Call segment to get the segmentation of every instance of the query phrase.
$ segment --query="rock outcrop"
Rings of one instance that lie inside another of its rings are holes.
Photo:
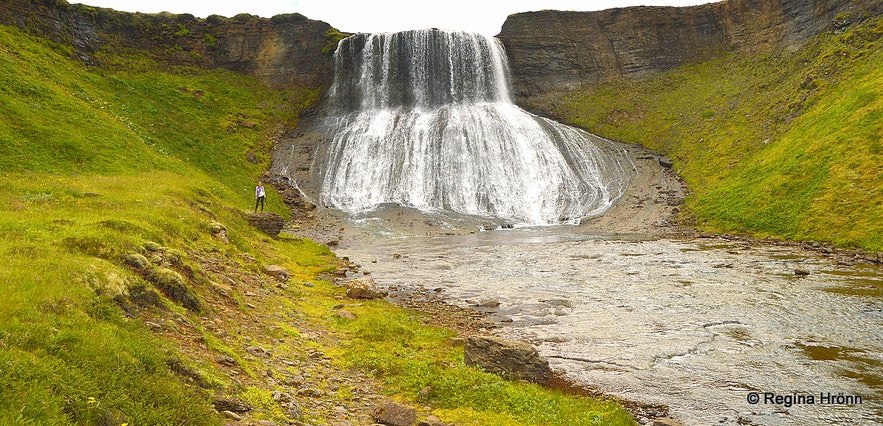
[[[358,299],[377,299],[385,297],[389,294],[385,291],[380,289],[375,283],[373,279],[367,278],[358,278],[352,280],[346,284],[346,295],[351,298]]]
[[[525,380],[541,384],[548,383],[552,375],[548,360],[540,356],[535,348],[527,343],[494,337],[482,336],[470,336],[467,340],[464,347],[464,361],[466,365],[479,367],[489,372],[511,378]]]
[[[254,227],[260,230],[266,234],[273,237],[277,237],[285,225],[285,221],[279,214],[270,212],[259,212],[252,213],[250,212],[246,214],[248,222]]]
[[[590,12],[543,11],[514,14],[508,17],[499,35],[507,50],[516,96],[520,102],[538,95],[570,91],[620,77],[632,78],[668,70],[683,64],[705,60],[722,53],[738,50],[764,51],[796,48],[812,36],[827,30],[835,30],[856,20],[883,13],[883,2],[875,0],[729,0],[721,2],[689,7],[633,7]]]
[[[63,0],[4,0],[0,13],[0,24],[15,26],[35,35],[46,37],[56,42],[72,46],[80,59],[89,66],[102,65],[100,52],[120,53],[129,48],[150,51],[160,58],[174,64],[224,68],[254,76],[271,88],[286,89],[295,87],[312,88],[326,87],[330,81],[333,49],[341,34],[324,22],[312,20],[298,14],[279,15],[269,19],[243,14],[230,18],[214,15],[202,20],[188,14],[148,14],[123,12],[78,4],[69,4]]]

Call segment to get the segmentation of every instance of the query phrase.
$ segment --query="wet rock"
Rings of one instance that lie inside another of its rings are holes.
[[[346,295],[351,298],[360,299],[377,299],[386,297],[388,293],[380,289],[375,283],[373,279],[367,278],[358,278],[351,281],[346,284]]]
[[[278,280],[286,283],[289,279],[290,275],[289,271],[285,268],[281,266],[277,265],[268,265],[264,267],[264,272],[272,276]]]
[[[669,169],[673,167],[673,160],[670,158],[665,156],[661,156],[657,159],[660,166],[665,168],[669,168]]]
[[[477,367],[496,374],[511,378],[527,380],[535,383],[544,384],[550,380],[551,370],[547,359],[540,356],[535,348],[527,343],[494,337],[482,336],[470,336],[466,341],[464,348],[464,361],[467,365]]]
[[[376,408],[371,415],[376,422],[389,426],[413,426],[417,420],[417,413],[414,409],[398,403],[390,402]]]
[[[539,301],[545,303],[546,303],[554,307],[567,308],[573,308],[573,304],[570,300],[562,299],[545,299]]]
[[[476,305],[477,307],[486,308],[495,308],[499,307],[501,303],[497,300],[489,299],[485,299],[487,300],[482,300],[477,303]]]
[[[684,426],[682,423],[670,418],[666,417],[661,417],[663,418],[658,418],[653,421],[652,425],[655,426]]]

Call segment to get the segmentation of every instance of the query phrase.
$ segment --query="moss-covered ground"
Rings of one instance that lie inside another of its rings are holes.
[[[613,403],[571,396],[532,385],[512,382],[463,366],[462,349],[448,343],[454,332],[424,325],[420,315],[380,302],[357,303],[350,307],[357,319],[349,320],[333,315],[344,291],[317,275],[336,269],[338,261],[328,248],[297,237],[270,238],[248,225],[244,212],[252,208],[254,183],[268,166],[272,135],[295,124],[300,111],[316,99],[317,90],[271,91],[249,77],[227,71],[168,67],[139,52],[104,54],[104,67],[87,68],[78,61],[70,48],[0,25],[0,397],[0,424],[68,425],[223,424],[228,421],[211,404],[217,397],[244,401],[252,407],[245,420],[291,420],[272,392],[288,392],[300,399],[306,422],[323,423],[341,415],[336,406],[356,407],[363,389],[340,383],[345,377],[364,377],[361,385],[388,398],[414,404],[419,390],[432,385],[430,400],[421,402],[421,415],[433,414],[458,424],[634,424],[629,414]],[[282,284],[264,272],[265,265],[280,265],[291,271],[290,281]],[[267,210],[288,216],[277,194],[270,191]],[[271,355],[254,352],[259,345]]]
[[[822,241],[845,247],[883,251],[883,40],[883,19],[878,18],[855,25],[838,34],[824,33],[794,52],[733,52],[702,63],[692,64],[640,80],[616,81],[550,101],[557,115],[594,133],[664,152],[674,158],[676,170],[684,177],[693,195],[687,199],[687,219],[707,230],[802,240]]]

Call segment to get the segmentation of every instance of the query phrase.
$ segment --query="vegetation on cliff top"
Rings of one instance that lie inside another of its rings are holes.
[[[702,63],[689,65],[639,81],[618,81],[575,93],[561,101],[553,101],[557,115],[596,134],[649,147],[674,157],[676,170],[684,177],[693,195],[687,199],[687,212],[699,226],[708,230],[830,242],[842,246],[883,251],[883,45],[883,19],[878,18],[850,28],[839,34],[821,34],[797,52],[733,53]]]
[[[295,123],[302,108],[316,99],[314,90],[270,91],[249,77],[227,71],[165,66],[138,52],[102,57],[103,68],[87,68],[73,58],[72,49],[0,25],[0,232],[0,279],[3,283],[0,317],[0,424],[223,424],[225,420],[210,403],[217,398],[240,400],[251,407],[249,419],[285,422],[297,413],[285,412],[273,392],[296,393],[295,383],[309,376],[309,395],[300,396],[306,422],[323,422],[341,415],[335,408],[355,402],[356,385],[333,383],[330,376],[374,372],[372,380],[388,397],[413,402],[420,388],[431,384],[437,391],[425,402],[437,416],[464,424],[633,424],[631,417],[614,403],[571,397],[535,386],[511,382],[462,366],[462,352],[448,343],[452,332],[423,326],[419,317],[381,301],[351,307],[358,319],[345,321],[333,314],[343,290],[315,277],[338,266],[328,248],[296,237],[269,238],[248,225],[242,211],[251,207],[255,179],[268,167],[270,137],[281,128]],[[281,284],[263,270],[273,263],[289,269],[291,279]],[[287,211],[275,193],[269,193],[268,210],[285,215]],[[327,369],[313,354],[329,358]],[[274,356],[262,356],[258,348],[267,348]]]

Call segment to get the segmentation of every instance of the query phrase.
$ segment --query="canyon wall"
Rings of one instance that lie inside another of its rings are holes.
[[[883,13],[883,0],[729,0],[690,7],[632,7],[591,12],[544,11],[513,14],[506,20],[499,35],[507,50],[517,100],[522,103],[534,97],[570,91],[597,84],[612,78],[636,78],[736,50],[769,51],[794,49],[819,32],[842,28],[854,22]],[[228,18],[213,15],[202,20],[191,15],[129,13],[82,5],[72,5],[63,0],[0,0],[0,22],[72,46],[81,60],[90,65],[101,65],[101,52],[122,52],[126,49],[146,50],[171,63],[225,68],[253,75],[272,88],[283,89],[292,87],[327,88],[332,77],[332,54],[338,40],[344,35],[326,23],[309,19],[299,14],[280,15],[267,19],[244,14]]]
[[[63,0],[1,0],[0,23],[18,27],[27,32],[72,46],[80,60],[89,65],[102,65],[102,52],[111,55],[134,50],[147,51],[159,58],[173,64],[224,68],[253,75],[271,88],[284,89],[296,86],[309,88],[324,87],[330,82],[333,51],[340,34],[326,23],[309,19],[299,14],[280,15],[267,19],[244,14],[229,18],[214,15],[202,20],[188,14],[150,14],[122,12],[77,4],[69,4]]]
[[[510,64],[516,97],[521,101],[545,94],[570,91],[597,84],[612,78],[638,78],[644,75],[665,71],[686,63],[705,60],[722,53],[738,50],[766,51],[795,49],[817,33],[845,27],[854,21],[883,12],[883,0],[729,0],[721,2],[689,7],[633,7],[591,12],[543,11],[514,14],[508,17],[498,36],[505,44]]]

